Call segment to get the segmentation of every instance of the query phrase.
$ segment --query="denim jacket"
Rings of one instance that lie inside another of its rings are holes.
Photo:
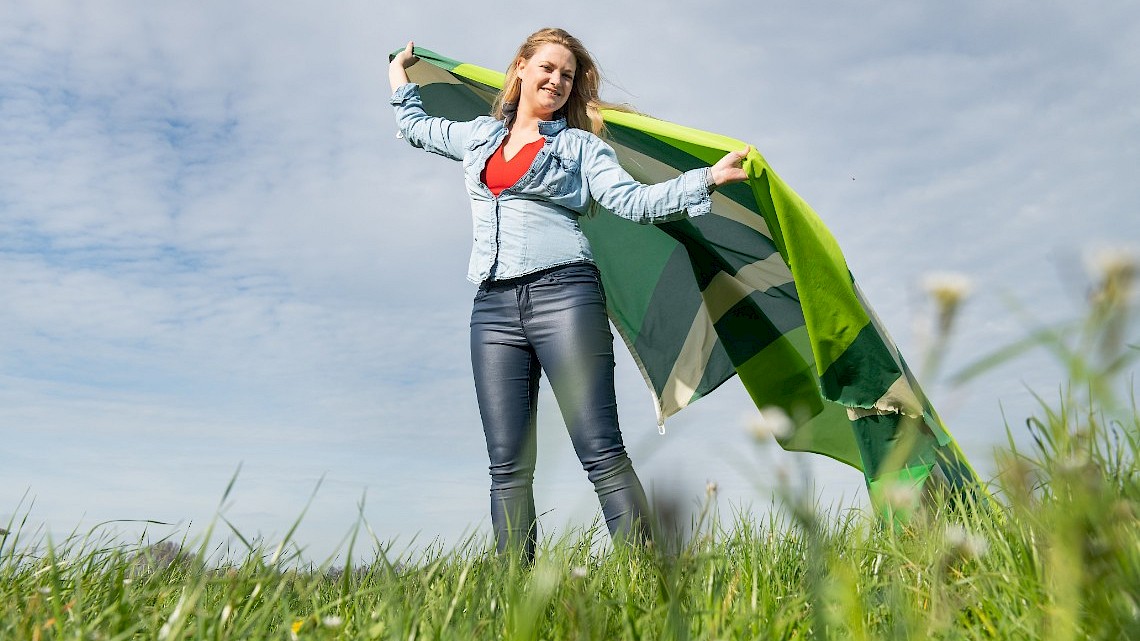
[[[594,261],[589,244],[578,224],[578,217],[587,213],[593,201],[610,212],[639,223],[651,224],[704,214],[712,209],[708,184],[708,168],[693,169],[669,181],[648,185],[636,181],[621,167],[613,148],[592,133],[567,126],[565,119],[539,123],[539,132],[547,139],[528,170],[516,184],[495,197],[480,178],[485,164],[507,135],[505,123],[486,115],[462,123],[425,114],[416,83],[408,83],[398,88],[391,98],[401,135],[413,146],[462,162],[466,187],[472,207],[474,240],[467,278],[473,283],[517,277],[564,264]]]

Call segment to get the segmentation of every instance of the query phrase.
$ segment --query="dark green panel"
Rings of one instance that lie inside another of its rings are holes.
[[[756,291],[730,308],[714,325],[721,342],[734,366],[740,367],[750,360],[780,337],[804,325],[802,313],[797,301],[780,288],[772,288],[765,291]],[[793,361],[802,361],[797,355]],[[790,362],[785,365],[789,367],[794,363]]]
[[[713,324],[728,355],[735,366],[741,366],[783,334],[753,300],[749,297],[741,300]]]
[[[897,414],[869,415],[851,422],[862,460],[864,473],[869,482],[886,472],[895,471],[902,467],[930,466],[936,462],[935,451],[938,443],[919,418],[912,418]],[[889,463],[891,470],[883,467]]]
[[[852,407],[866,407],[869,399],[873,402],[882,396],[900,375],[900,371],[872,323],[868,323],[858,333],[855,339],[847,348],[819,377],[826,397]]]

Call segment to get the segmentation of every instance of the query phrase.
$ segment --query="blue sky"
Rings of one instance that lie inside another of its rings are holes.
[[[1140,244],[1140,181],[1140,9],[1122,3],[1091,8],[1056,2],[858,3],[660,3],[583,3],[551,20],[532,5],[507,2],[491,13],[461,2],[442,12],[364,2],[0,2],[0,335],[0,522],[14,515],[57,537],[112,519],[154,519],[175,524],[150,533],[198,533],[212,520],[229,479],[242,467],[224,514],[247,535],[277,541],[324,478],[296,539],[314,559],[330,554],[362,511],[380,539],[454,542],[465,532],[486,530],[486,460],[467,358],[469,216],[458,167],[397,141],[387,100],[386,55],[409,39],[451,57],[499,70],[526,34],[549,23],[566,27],[593,49],[610,81],[606,96],[662,118],[746,140],[817,210],[838,238],[855,276],[905,354],[918,361],[929,311],[920,283],[929,272],[962,271],[976,285],[953,341],[947,371],[1022,335],[1024,325],[1008,308],[1011,296],[1042,322],[1075,314],[1087,287],[1083,257],[1099,248]],[[751,407],[734,383],[675,417],[660,438],[644,385],[626,354],[617,371],[623,431],[644,481],[698,499],[709,480],[720,484],[722,505],[766,509],[775,467],[808,468],[825,500],[861,501],[859,473],[828,461],[753,446],[744,428]],[[991,448],[1004,440],[1002,406],[1015,424],[1033,407],[1027,386],[1049,393],[1060,383],[1056,369],[1039,359],[1002,369],[960,389],[927,381],[936,404],[977,466],[988,470]],[[553,398],[543,389],[537,493],[544,529],[558,531],[593,520],[596,502],[566,438]],[[111,531],[130,538],[140,527],[125,522]]]

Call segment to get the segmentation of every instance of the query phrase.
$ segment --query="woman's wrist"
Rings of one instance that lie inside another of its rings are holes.
[[[402,65],[395,61],[390,63],[389,72],[389,78],[392,91],[409,82],[409,78],[405,69]]]
[[[707,167],[705,175],[706,187],[709,193],[713,193],[717,186],[715,178],[712,167]]]

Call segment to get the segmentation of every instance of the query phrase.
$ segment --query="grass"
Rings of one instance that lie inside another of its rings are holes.
[[[60,548],[5,546],[0,571],[0,639],[284,639],[288,638],[415,639],[694,639],[1137,638],[1140,633],[1140,537],[1135,518],[1135,486],[1121,492],[1121,479],[1097,477],[1089,466],[1054,470],[1057,490],[1038,489],[999,509],[930,510],[904,528],[885,528],[865,513],[852,511],[831,515],[810,511],[810,518],[773,515],[759,524],[739,514],[727,524],[712,518],[674,555],[624,547],[597,554],[595,529],[544,544],[533,569],[494,555],[473,539],[452,551],[430,550],[415,558],[391,559],[380,545],[374,558],[347,571],[304,567],[257,548],[240,558],[207,566],[194,554],[171,554],[178,546],[132,548],[79,539]]]
[[[534,568],[493,555],[487,542],[471,537],[453,549],[394,554],[391,545],[372,539],[367,560],[349,560],[346,569],[306,566],[284,543],[271,551],[243,539],[244,551],[220,559],[206,547],[209,535],[195,548],[188,541],[127,545],[100,537],[99,530],[54,542],[24,539],[25,523],[9,523],[0,534],[0,639],[388,639],[404,641],[439,639],[855,639],[1140,639],[1140,470],[1140,415],[1124,378],[1140,349],[1126,342],[1131,264],[1126,283],[1109,271],[1095,288],[1088,316],[1078,322],[1030,330],[1028,338],[979,362],[968,374],[1004,362],[1029,349],[1048,349],[1066,369],[1070,380],[1055,399],[1040,398],[1040,412],[1025,420],[1032,446],[1019,449],[1012,429],[990,489],[994,497],[977,503],[930,496],[907,523],[888,525],[867,511],[822,511],[809,496],[785,486],[779,510],[757,521],[750,514],[717,515],[712,487],[706,508],[689,523],[684,538],[659,523],[653,546],[605,548],[606,534],[597,527],[542,542]]]

